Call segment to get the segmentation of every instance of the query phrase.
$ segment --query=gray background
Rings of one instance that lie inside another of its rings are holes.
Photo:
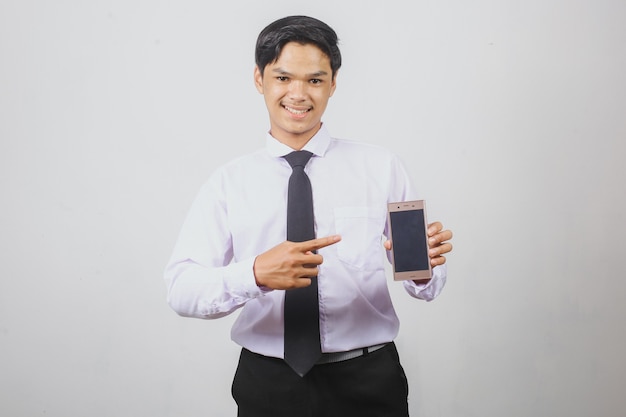
[[[318,2],[236,1],[229,2],[128,0],[0,1],[0,414],[4,416],[235,416],[229,389],[239,350],[228,338],[234,316],[212,321],[179,318],[166,304],[162,272],[193,196],[215,167],[244,151],[261,147],[268,122],[262,97],[254,89],[252,78],[254,42],[259,31],[272,20],[290,14],[310,14],[326,21],[338,31],[345,62],[324,120],[334,136],[383,144],[402,155],[429,206],[431,220],[439,219],[455,232],[455,250],[449,258],[449,283],[442,296],[430,304],[412,300],[391,280],[390,287],[402,324],[398,344],[410,382],[410,405],[413,416],[622,416],[626,407],[625,321],[626,317],[624,146],[626,135],[626,2],[614,0],[446,1]]]

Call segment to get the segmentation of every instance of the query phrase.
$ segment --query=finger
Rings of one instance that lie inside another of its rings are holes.
[[[317,265],[307,266],[309,265],[303,265],[303,266],[296,269],[295,271],[296,279],[306,278],[310,278],[318,276],[319,272]]]
[[[431,266],[437,266],[445,264],[446,260],[447,259],[443,256],[439,256],[437,257],[431,258]]]
[[[322,259],[319,259],[319,262],[316,258],[315,262],[311,262],[311,261],[303,263],[302,266],[304,268],[308,270],[313,269],[311,268],[316,268],[322,263]]]
[[[305,277],[301,277],[303,278],[298,278],[291,281],[291,285],[286,288],[287,290],[306,287],[311,285],[311,278]]]
[[[289,272],[288,276],[283,276],[282,289],[289,289],[305,287],[311,285],[311,279],[318,276],[319,272],[317,265],[302,265],[298,266],[293,266]]]
[[[384,243],[384,248],[387,250],[391,250],[392,248],[392,241],[390,240],[386,240]]]
[[[299,243],[299,247],[303,252],[314,251],[324,247],[329,246],[338,242],[342,239],[340,235],[332,235],[326,237],[313,239],[308,241],[302,242]]]
[[[295,258],[296,263],[308,268],[316,267],[323,263],[323,259],[322,255],[316,254],[309,252],[305,254],[300,255]]]
[[[436,222],[430,223],[428,226],[428,236],[433,236],[440,232],[443,228],[443,226],[441,222],[437,221]]]
[[[453,235],[451,231],[450,230],[446,230],[438,233],[430,237],[429,238],[429,246],[434,247],[441,243],[449,240],[452,239]]]
[[[446,243],[430,249],[429,250],[429,254],[430,258],[435,257],[451,252],[452,248],[453,248],[452,244],[448,243]]]

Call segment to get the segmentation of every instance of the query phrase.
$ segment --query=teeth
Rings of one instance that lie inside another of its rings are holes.
[[[300,115],[305,113],[308,112],[308,109],[304,110],[298,110],[285,106],[285,109],[294,114]]]

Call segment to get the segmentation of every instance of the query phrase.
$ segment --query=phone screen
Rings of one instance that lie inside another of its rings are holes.
[[[428,255],[425,225],[425,217],[424,209],[410,209],[412,210],[390,212],[390,223],[391,229],[395,272],[419,271],[428,270],[430,261]]]

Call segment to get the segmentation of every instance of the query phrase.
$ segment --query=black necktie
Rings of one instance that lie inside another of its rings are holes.
[[[302,288],[293,289],[285,291],[284,316],[285,328],[284,357],[286,362],[301,376],[307,373],[319,358],[321,354],[319,327],[319,307],[317,277],[312,277],[310,286]],[[287,225],[287,240],[294,242],[300,242],[315,239],[312,195],[310,181],[303,169],[312,155],[309,151],[296,151],[284,156],[292,168],[292,173],[289,179],[288,192]]]

